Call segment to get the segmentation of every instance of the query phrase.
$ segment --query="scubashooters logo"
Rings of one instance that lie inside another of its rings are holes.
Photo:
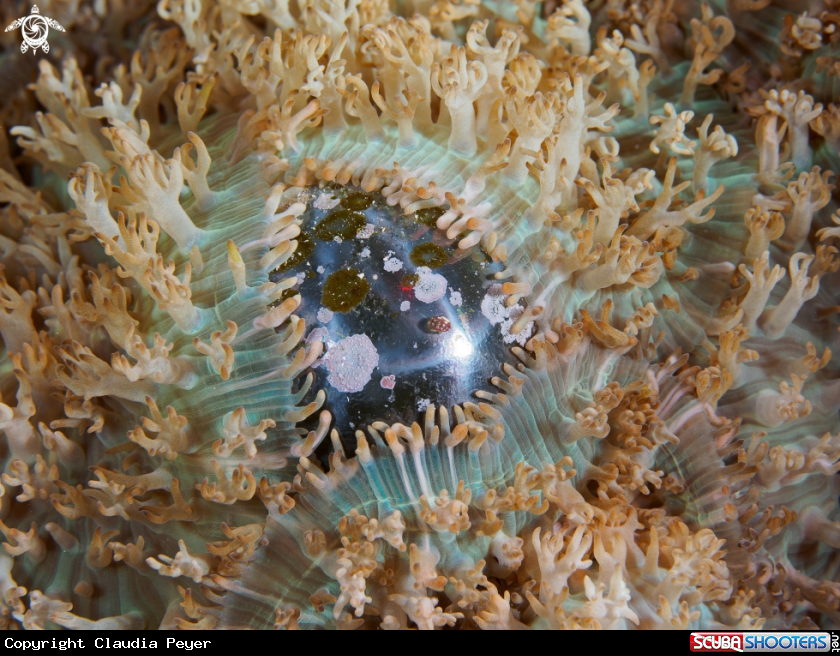
[[[16,20],[6,28],[6,32],[21,28],[23,41],[21,45],[21,52],[26,53],[30,47],[34,55],[40,47],[45,54],[49,52],[49,45],[47,38],[50,28],[63,32],[66,30],[56,21],[50,18],[40,15],[39,10],[37,6],[33,6],[30,15]]]
[[[690,636],[690,651],[695,652],[792,652],[796,653],[819,652],[829,652],[832,648],[832,636],[826,632],[693,632]]]

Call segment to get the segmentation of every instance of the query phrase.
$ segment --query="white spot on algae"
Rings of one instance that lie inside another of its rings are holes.
[[[318,272],[316,273],[323,274],[325,270],[325,268],[324,267],[319,265],[316,270]]]
[[[318,311],[317,316],[317,320],[322,323],[327,323],[333,318],[334,314],[329,308],[321,307]]]
[[[534,325],[533,321],[529,322],[521,332],[514,334],[510,332],[511,325],[523,314],[525,308],[518,304],[508,309],[510,316],[501,323],[501,330],[504,342],[507,343],[517,342],[520,346],[524,346],[532,334]]]
[[[408,301],[402,301],[400,305],[400,310],[404,312],[409,310],[410,308],[410,302]]]
[[[534,323],[530,321],[521,332],[514,334],[510,333],[510,329],[513,324],[524,312],[524,307],[519,304],[507,307],[505,303],[507,296],[503,293],[501,284],[496,284],[490,287],[481,304],[482,314],[494,325],[499,324],[504,343],[516,342],[523,347],[533,331]]]
[[[433,273],[428,267],[420,267],[416,270],[420,280],[415,284],[414,289],[415,297],[422,302],[427,303],[431,303],[436,301],[443,297],[446,293],[447,287],[447,281],[442,275]]]
[[[403,264],[402,261],[395,257],[391,257],[384,260],[384,270],[388,272],[396,272],[402,269]]]
[[[505,306],[505,295],[503,294],[501,284],[495,284],[490,287],[481,304],[481,312],[490,322],[492,326],[502,322],[509,315]]]
[[[450,293],[449,300],[452,305],[456,307],[460,307],[463,302],[461,292],[452,290]]]
[[[366,247],[361,251],[360,255],[360,259],[367,259],[370,255],[370,248]]]
[[[329,193],[322,193],[315,201],[313,205],[314,208],[322,210],[328,210],[333,208],[337,206],[340,202],[340,200],[336,198],[332,198]]]
[[[375,347],[367,335],[361,334],[356,334],[343,339],[330,349],[324,358],[325,363],[329,372],[328,383],[341,392],[360,392],[370,380],[373,370],[378,366],[379,356]]]
[[[370,237],[373,233],[375,229],[375,225],[367,223],[365,227],[359,230],[356,235],[356,238],[361,239],[366,239]]]

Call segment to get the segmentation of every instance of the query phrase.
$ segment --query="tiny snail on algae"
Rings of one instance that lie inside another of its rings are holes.
[[[21,84],[4,88],[0,150],[0,332],[2,336],[0,621],[8,628],[602,628],[807,629],[840,627],[840,459],[837,283],[840,214],[833,179],[839,158],[837,3],[661,0],[585,2],[377,0],[162,0],[136,3],[50,2],[41,9],[67,27],[36,67],[10,35],[3,35],[0,68]]]

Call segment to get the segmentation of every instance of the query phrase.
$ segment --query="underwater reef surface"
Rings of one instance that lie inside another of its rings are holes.
[[[838,364],[840,211],[833,175],[840,165],[840,2],[790,0],[542,0],[189,0],[131,1],[47,0],[39,9],[66,29],[49,31],[50,51],[22,52],[19,31],[0,33],[0,458],[0,623],[5,628],[568,629],[840,629],[840,368]],[[5,2],[0,14],[7,25],[31,11],[27,2]]]

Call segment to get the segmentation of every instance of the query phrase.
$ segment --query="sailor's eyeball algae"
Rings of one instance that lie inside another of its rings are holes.
[[[840,167],[838,1],[496,0],[179,0],[63,3],[50,0],[39,8],[67,30],[49,32],[49,54],[21,53],[20,30],[0,33],[0,458],[0,626],[31,629],[356,629],[620,629],[803,630],[840,628],[840,370],[836,358],[840,320],[840,207],[834,172]],[[29,3],[11,0],[0,11],[7,24],[30,13]]]

